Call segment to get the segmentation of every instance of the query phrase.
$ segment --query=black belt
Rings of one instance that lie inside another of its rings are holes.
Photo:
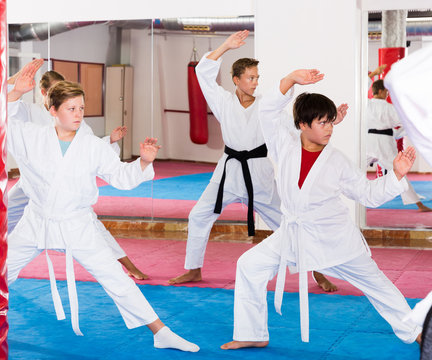
[[[393,136],[393,129],[390,128],[388,129],[379,130],[375,129],[370,129],[369,128],[368,133],[379,134],[384,135]]]
[[[220,214],[222,209],[224,185],[226,174],[226,164],[228,160],[234,158],[241,162],[243,175],[248,195],[248,213],[247,217],[248,227],[248,236],[255,236],[253,212],[253,186],[247,160],[253,158],[258,158],[267,157],[267,150],[266,143],[254,149],[249,151],[237,151],[226,146],[224,151],[228,156],[225,161],[223,173],[219,186],[216,203],[215,204],[214,213]]]

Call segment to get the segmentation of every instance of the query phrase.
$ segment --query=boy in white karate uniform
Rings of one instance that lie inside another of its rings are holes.
[[[234,310],[234,341],[222,345],[222,349],[236,349],[244,347],[265,347],[269,341],[266,294],[268,281],[278,274],[275,295],[275,310],[280,313],[287,265],[291,272],[299,272],[299,286],[302,341],[309,342],[307,271],[318,270],[326,275],[346,280],[364,292],[376,309],[391,325],[397,336],[404,342],[411,343],[417,339],[422,330],[414,324],[401,321],[410,309],[404,297],[379,269],[371,258],[369,249],[360,231],[351,221],[348,210],[340,198],[341,194],[369,206],[377,206],[402,192],[406,186],[404,175],[409,171],[415,158],[414,148],[409,148],[403,153],[399,153],[393,164],[393,170],[383,177],[370,181],[340,152],[328,145],[336,116],[336,108],[331,100],[320,94],[300,94],[294,105],[294,121],[298,131],[286,123],[287,115],[283,110],[292,97],[293,85],[315,83],[324,77],[316,70],[297,70],[285,77],[274,92],[260,102],[260,121],[269,152],[277,167],[277,184],[282,203],[282,225],[274,234],[241,256],[237,264]]]
[[[432,166],[432,66],[431,62],[432,56],[432,46],[430,45],[417,51],[393,65],[391,70],[387,75],[384,81],[386,87],[389,91],[394,105],[410,139],[427,162]],[[422,346],[422,360],[432,359],[432,321],[429,321],[432,314],[432,290],[426,298],[416,305],[413,311],[407,316],[407,320],[411,320],[420,325],[424,323],[428,313],[429,320],[425,326],[423,333]]]
[[[368,100],[367,112],[366,113],[368,127],[367,142],[367,161],[368,165],[376,162],[386,171],[392,170],[392,162],[398,151],[395,139],[402,138],[404,131],[394,106],[386,101],[388,95],[388,91],[384,86],[383,80],[377,80],[372,84],[373,98]],[[421,202],[420,197],[415,191],[409,180],[407,178],[408,190],[402,193],[401,197],[404,205],[416,204],[419,210],[423,212],[430,212],[432,210],[426,206]]]
[[[231,203],[240,202],[248,205],[248,236],[254,235],[253,211],[255,210],[272,230],[276,230],[280,225],[281,217],[279,196],[275,185],[273,166],[267,155],[267,150],[259,122],[258,108],[261,97],[254,94],[258,83],[258,60],[246,58],[238,59],[232,66],[232,79],[236,87],[235,93],[226,90],[217,84],[216,80],[222,60],[221,56],[226,52],[244,45],[250,31],[244,30],[232,34],[213,52],[205,54],[196,68],[196,72],[201,89],[211,110],[220,124],[225,147],[225,152],[219,161],[210,182],[189,215],[188,224],[188,235],[185,264],[186,273],[170,280],[171,285],[192,281],[200,281],[206,246],[212,226],[226,206]],[[314,273],[314,279],[324,291],[336,291],[337,287],[319,273]],[[346,112],[347,105],[343,103],[338,114],[343,118]]]
[[[25,122],[32,122],[41,125],[50,125],[53,121],[52,115],[48,112],[47,98],[47,94],[50,87],[59,81],[65,80],[63,76],[55,71],[47,71],[41,78],[39,85],[43,100],[42,104],[20,102],[17,111],[16,116]],[[25,208],[30,200],[23,191],[20,185],[20,180],[8,191],[8,233],[11,233],[22,216]],[[102,223],[98,220],[98,224],[104,233],[106,241],[112,249],[117,259],[127,270],[129,275],[134,277],[139,280],[148,279],[148,276],[140,271],[133,263],[111,234],[105,229]],[[120,149],[117,143],[126,133],[126,127],[120,126],[113,130],[110,136],[103,137],[103,140],[111,145],[112,149],[120,156]],[[8,79],[8,92],[13,89],[16,80],[20,73],[20,71]],[[44,61],[41,59],[36,59],[26,66],[34,66],[36,71],[42,66]],[[93,130],[83,121],[80,127],[80,131],[84,131],[93,135]]]
[[[64,320],[65,316],[56,284],[54,273],[47,249],[66,252],[66,272],[73,331],[81,336],[78,317],[78,300],[75,285],[73,262],[74,258],[95,277],[116,304],[128,328],[145,325],[154,333],[154,346],[158,348],[173,348],[185,351],[198,351],[199,347],[178,336],[162,323],[135,283],[123,271],[105,240],[92,208],[98,197],[96,176],[100,176],[115,187],[122,189],[131,189],[154,176],[152,163],[159,149],[156,139],[148,138],[140,146],[140,158],[131,163],[123,163],[107,144],[97,137],[79,130],[84,116],[84,93],[78,84],[60,81],[49,90],[49,110],[55,121],[51,126],[41,126],[15,118],[21,95],[33,88],[35,67],[30,66],[21,73],[8,97],[9,122],[8,127],[8,148],[18,164],[21,172],[21,186],[30,199],[23,216],[9,237],[7,263],[9,284],[15,281],[21,269],[42,251],[46,251],[52,292],[57,318]]]

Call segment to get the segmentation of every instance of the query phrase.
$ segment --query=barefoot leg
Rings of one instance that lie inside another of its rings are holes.
[[[169,280],[169,284],[179,284],[189,282],[197,282],[202,280],[201,269],[202,268],[197,268],[199,269],[192,269],[181,275],[177,277],[173,278]]]
[[[320,287],[326,292],[333,292],[338,290],[337,286],[332,283],[322,274],[318,272],[314,271],[313,270],[313,274],[312,274],[315,281],[318,285]]]
[[[421,201],[417,202],[416,204],[420,212],[432,212],[432,209],[423,204]]]
[[[127,256],[124,257],[117,260],[126,268],[127,272],[128,270],[128,275],[137,279],[138,280],[145,280],[149,278],[149,276],[141,272],[132,262]]]
[[[221,346],[221,349],[226,350],[233,350],[243,348],[257,347],[260,348],[265,347],[270,343],[267,341],[231,341]]]

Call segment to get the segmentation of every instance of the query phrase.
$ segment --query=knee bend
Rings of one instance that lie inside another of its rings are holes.
[[[240,256],[240,257],[237,261],[237,271],[241,271],[243,272],[250,268],[253,263],[253,262],[249,253],[250,252],[247,252]]]

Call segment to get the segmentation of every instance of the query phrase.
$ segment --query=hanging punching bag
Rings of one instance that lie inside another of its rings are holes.
[[[192,142],[196,144],[206,144],[208,140],[207,106],[206,101],[199,85],[195,70],[198,63],[197,61],[191,61],[188,65],[188,97],[189,101],[190,123],[190,137]]]
[[[379,48],[379,65],[388,64],[384,71],[380,76],[381,79],[383,79],[391,68],[392,64],[393,64],[402,59],[405,55],[405,47],[391,47],[387,48]],[[403,150],[403,138],[396,140],[398,152]],[[391,104],[391,98],[389,95],[386,100]]]
[[[7,159],[6,148],[6,132],[7,126],[6,122],[7,94],[6,86],[7,74],[6,65],[7,67],[7,35],[6,12],[6,0],[0,0],[0,85],[1,89],[0,94],[0,223],[0,314],[0,359],[8,359],[8,349],[7,336],[9,327],[7,318],[8,302],[8,290],[6,274],[7,234],[7,201],[6,194],[7,174],[6,163]]]
[[[382,48],[378,49],[379,64],[380,66],[384,64],[388,65],[387,66],[384,70],[384,71],[379,77],[380,79],[384,79],[386,75],[390,70],[393,63],[397,62],[405,56],[405,48],[403,47],[391,47],[387,48]],[[391,102],[390,95],[389,97],[388,95],[387,100],[390,104]]]

